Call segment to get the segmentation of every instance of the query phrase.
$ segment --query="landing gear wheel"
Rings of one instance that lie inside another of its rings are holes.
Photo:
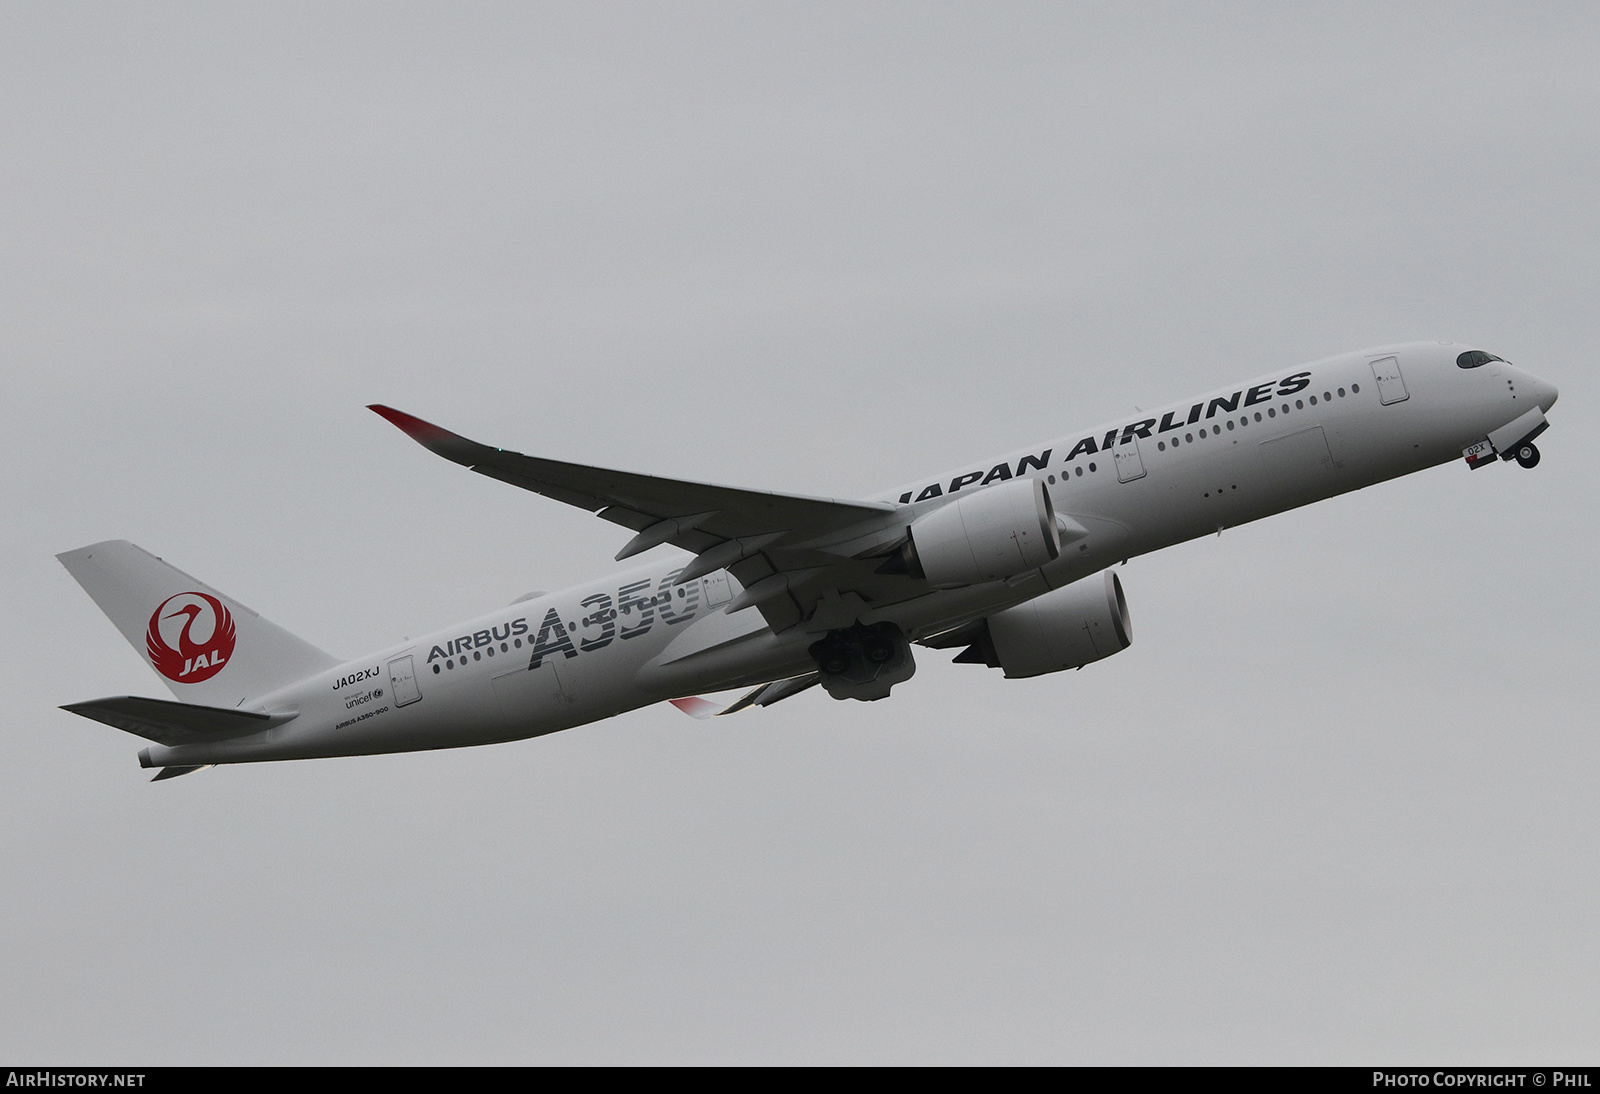
[[[1514,457],[1522,468],[1530,469],[1536,466],[1540,460],[1540,452],[1534,444],[1526,443],[1517,447]]]
[[[884,664],[893,658],[896,652],[895,646],[890,642],[878,636],[875,636],[864,643],[864,653],[869,662],[875,664]]]

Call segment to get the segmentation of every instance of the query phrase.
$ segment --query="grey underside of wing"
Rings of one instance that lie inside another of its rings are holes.
[[[896,508],[888,504],[778,494],[683,481],[548,460],[505,451],[492,450],[468,464],[476,472],[592,512],[637,532],[666,519],[712,514],[692,527],[663,541],[697,553],[724,541],[780,532],[818,538],[878,518]]]
[[[679,575],[685,581],[726,568],[746,590],[730,608],[756,608],[775,632],[804,623],[808,629],[846,626],[871,603],[879,607],[927,594],[927,583],[910,576],[878,573],[888,555],[905,539],[905,524],[898,506],[881,502],[807,497],[683,481],[533,457],[484,445],[389,408],[374,408],[436,454],[492,478],[589,511],[639,534],[618,554],[620,559],[665,542],[698,555]]]
[[[454,451],[447,456],[481,474],[596,513],[603,518],[640,533],[674,519],[689,525],[657,539],[694,553],[735,552],[712,568],[727,568],[746,590],[774,578],[784,586],[778,595],[766,595],[754,605],[777,632],[814,618],[819,598],[858,595],[863,603],[902,600],[928,591],[921,581],[907,577],[878,575],[883,550],[904,532],[896,524],[896,505],[798,496],[682,481],[547,460],[473,444],[473,451]],[[848,598],[840,612],[849,616]]]
[[[282,721],[265,714],[200,706],[172,701],[130,696],[121,696],[66,705],[62,709],[159,743],[173,746],[216,741],[258,732]]]

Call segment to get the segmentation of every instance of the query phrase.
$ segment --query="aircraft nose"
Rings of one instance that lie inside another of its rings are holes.
[[[1530,396],[1542,411],[1548,412],[1557,400],[1559,393],[1555,385],[1509,362],[1502,362],[1502,367],[1506,368],[1505,378],[1514,384],[1514,393],[1519,402],[1523,396]]]
[[[1557,400],[1559,393],[1555,385],[1537,377],[1529,375],[1528,379],[1536,401],[1542,410],[1548,412]]]

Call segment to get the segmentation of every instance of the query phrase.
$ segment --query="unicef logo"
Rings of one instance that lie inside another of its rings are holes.
[[[162,675],[175,682],[197,683],[214,677],[233,655],[236,639],[236,630],[230,614],[216,597],[196,592],[184,592],[168,598],[152,613],[146,635],[147,651],[153,665]]]

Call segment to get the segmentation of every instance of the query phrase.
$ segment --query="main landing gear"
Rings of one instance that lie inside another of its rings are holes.
[[[1514,451],[1514,458],[1522,468],[1531,469],[1540,462],[1540,453],[1537,447],[1531,442],[1526,442],[1517,446]]]
[[[837,629],[809,647],[809,651],[816,662],[823,687],[836,699],[850,698],[869,701],[886,697],[893,685],[910,678],[915,673],[915,664],[907,638],[893,623],[881,623],[869,626],[858,623],[847,629]]]

